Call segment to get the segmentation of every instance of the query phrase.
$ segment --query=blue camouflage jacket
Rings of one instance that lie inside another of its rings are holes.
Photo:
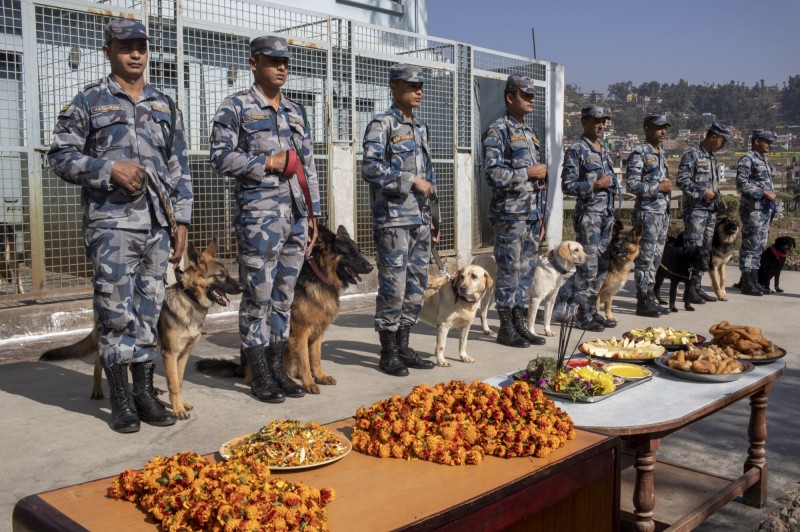
[[[763,191],[774,191],[772,168],[767,158],[752,149],[744,154],[738,161],[736,182],[737,190],[741,195],[740,208],[751,210],[768,210],[773,208],[772,202],[763,198]]]
[[[293,204],[302,216],[321,216],[321,210],[319,186],[314,162],[311,132],[301,105],[282,94],[277,110],[272,107],[262,92],[253,84],[249,89],[238,92],[223,100],[214,117],[210,141],[210,162],[215,171],[236,178],[235,195],[239,209],[238,218],[239,223],[258,223],[266,217],[291,217]],[[304,159],[303,166],[309,189],[312,206],[309,214],[300,184],[295,174],[287,178],[276,172],[267,172],[266,167],[269,156],[287,150],[296,150]]]
[[[717,199],[719,195],[719,178],[716,158],[701,145],[688,149],[684,154],[679,166],[676,182],[678,186],[683,192],[683,211],[702,210],[717,211],[718,205]],[[714,200],[708,202],[704,200],[705,191],[710,188],[717,194]]]
[[[193,197],[187,149],[181,115],[176,116],[171,158],[166,159],[166,140],[172,121],[169,101],[164,94],[147,84],[137,102],[133,102],[110,74],[108,77],[86,86],[60,111],[54,131],[54,141],[47,155],[48,165],[65,181],[82,186],[81,200],[84,210],[83,225],[89,227],[147,230],[151,228],[151,211],[155,214],[158,223],[163,227],[169,227],[169,223],[156,194],[148,188],[147,193],[137,196],[126,195],[110,178],[113,162],[133,162],[150,169],[158,179],[154,185],[161,187],[164,197],[170,199],[176,222],[191,224]]]
[[[628,192],[635,195],[634,211],[665,213],[669,210],[670,193],[658,192],[659,184],[668,178],[668,169],[666,163],[666,153],[662,147],[657,153],[650,143],[643,143],[636,146],[629,156],[626,172],[626,187]]]
[[[399,109],[394,105],[387,111],[377,115],[367,126],[363,141],[362,177],[370,186],[370,194],[373,222],[376,227],[431,224],[430,200],[411,188],[416,176],[424,177],[436,191],[436,177],[431,159],[427,127],[415,118],[409,123]]]
[[[609,214],[613,212],[615,198],[621,192],[610,155],[607,149],[602,146],[600,150],[583,134],[580,141],[573,144],[566,151],[562,168],[561,185],[563,194],[567,196],[576,196],[575,213],[579,214],[583,212],[605,212]],[[606,189],[594,190],[593,186],[597,179],[606,174],[613,177],[611,186]]]
[[[497,220],[538,220],[542,209],[540,193],[546,186],[546,180],[530,180],[527,175],[528,167],[541,163],[540,141],[531,128],[508,114],[504,114],[489,126],[482,138],[483,156],[483,168],[487,182],[493,188],[493,196],[490,202],[489,215],[492,223]]]

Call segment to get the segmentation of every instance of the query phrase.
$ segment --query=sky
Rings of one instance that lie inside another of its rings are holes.
[[[591,1],[579,0],[428,0],[428,34],[491,49],[529,57],[533,56],[532,27],[535,31],[536,58],[563,64],[565,69],[565,83],[577,85],[584,93],[595,89],[606,94],[609,84],[630,80],[637,86],[643,82],[676,83],[682,78],[692,84],[742,82],[751,86],[763,79],[767,85],[782,85],[791,75],[800,75],[800,0],[678,0],[655,2],[624,0]]]

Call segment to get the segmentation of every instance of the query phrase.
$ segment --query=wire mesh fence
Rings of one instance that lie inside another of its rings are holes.
[[[456,252],[455,190],[460,179],[456,153],[475,154],[482,125],[474,104],[477,79],[488,71],[497,77],[514,70],[546,82],[544,64],[443,39],[385,28],[255,0],[186,0],[145,2],[125,0],[19,2],[0,0],[0,196],[4,202],[0,222],[3,253],[0,268],[0,306],[91,293],[92,268],[84,255],[80,188],[60,180],[43,162],[59,112],[85,86],[110,74],[103,50],[103,28],[111,12],[145,21],[150,38],[147,82],[177,101],[186,129],[195,198],[190,240],[200,248],[216,237],[220,245],[220,256],[234,266],[237,246],[230,227],[236,210],[233,194],[234,179],[214,173],[208,163],[209,138],[214,112],[227,95],[250,89],[249,40],[264,33],[286,36],[293,56],[284,95],[304,105],[314,141],[314,157],[320,185],[324,224],[339,224],[330,199],[336,183],[347,183],[354,192],[347,218],[353,220],[355,240],[367,255],[374,254],[368,185],[361,178],[361,144],[365,128],[374,115],[391,106],[387,68],[398,61],[422,66],[426,79],[423,103],[416,116],[428,125],[442,218],[441,250],[445,255]],[[356,171],[334,175],[333,144],[350,147]],[[537,98],[537,110],[529,120],[538,133],[546,122],[545,98]],[[473,228],[483,224],[473,204],[460,207],[473,211]]]

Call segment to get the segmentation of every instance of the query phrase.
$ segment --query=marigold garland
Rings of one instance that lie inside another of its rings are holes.
[[[506,458],[526,456],[545,457],[575,437],[574,422],[538,389],[520,381],[501,389],[479,381],[468,384],[462,381],[452,381],[448,384],[426,385],[416,386],[407,397],[396,396],[358,409],[352,440],[353,449],[372,456],[426,460],[449,465],[477,464],[481,462],[485,454]]]
[[[193,452],[183,452],[169,458],[155,457],[141,471],[127,470],[119,475],[108,490],[108,497],[137,503],[161,523],[161,529],[165,531],[203,530],[208,531],[302,530],[306,532],[327,530],[326,507],[335,497],[335,492],[330,488],[317,489],[299,482],[293,484],[271,476],[268,467],[259,461],[234,459],[215,463]]]

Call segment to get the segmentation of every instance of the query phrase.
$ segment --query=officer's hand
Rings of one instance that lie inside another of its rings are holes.
[[[764,197],[770,201],[775,201],[776,199],[776,195],[774,192],[764,191],[763,194]]]
[[[316,217],[312,216],[309,216],[308,219],[309,241],[306,250],[306,256],[310,257],[314,246],[318,236],[317,223]]]
[[[426,198],[430,197],[433,192],[433,188],[430,182],[418,176],[416,176],[414,182],[412,186],[415,189]]]
[[[433,245],[438,245],[441,235],[441,229],[436,230],[433,224],[431,224],[431,241]]]
[[[666,179],[660,183],[658,189],[659,192],[668,193],[672,192],[672,184],[670,180]]]
[[[267,157],[267,161],[266,166],[267,171],[276,173],[283,174],[285,168],[288,155],[287,151],[282,151]]]
[[[177,268],[183,256],[186,241],[187,229],[187,225],[179,224],[178,223],[174,240],[174,247],[171,251],[171,254],[168,261],[173,264],[173,267]]]
[[[603,175],[594,182],[593,187],[594,190],[606,189],[610,187],[612,183],[612,177],[607,174]]]
[[[706,189],[703,200],[704,199],[705,202],[711,202],[716,196],[716,195],[712,189]]]
[[[140,192],[145,178],[145,167],[132,162],[122,161],[112,163],[111,181],[120,187],[132,193]]]
[[[544,179],[547,174],[547,165],[539,163],[532,166],[528,167],[527,171],[527,175],[529,179]]]

